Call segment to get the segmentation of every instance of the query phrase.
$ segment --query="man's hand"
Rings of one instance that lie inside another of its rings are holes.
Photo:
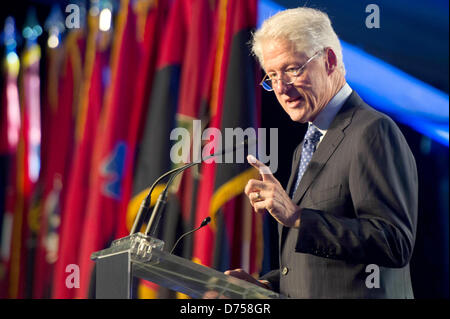
[[[225,275],[229,275],[237,278],[254,284],[266,289],[271,289],[269,282],[266,280],[258,280],[246,272],[242,269],[237,269],[233,270],[228,270],[224,272]]]
[[[242,269],[236,269],[232,270],[228,270],[223,273],[226,275],[232,276],[237,278],[251,283],[266,289],[268,289],[272,290],[270,283],[266,280],[258,280],[246,272]],[[229,299],[218,292],[213,290],[210,290],[203,294],[202,298],[205,299]]]
[[[268,167],[251,155],[247,155],[247,159],[249,164],[258,169],[262,177],[262,181],[253,179],[249,180],[245,188],[245,193],[250,200],[250,202],[255,211],[261,213],[267,210],[278,222],[287,227],[300,227],[300,208],[294,204],[277,179],[273,175]]]

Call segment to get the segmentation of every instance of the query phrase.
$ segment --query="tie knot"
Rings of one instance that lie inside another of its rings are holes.
[[[318,129],[318,128],[311,124],[308,129],[305,135],[305,140],[306,140],[314,144],[317,144],[322,134]]]

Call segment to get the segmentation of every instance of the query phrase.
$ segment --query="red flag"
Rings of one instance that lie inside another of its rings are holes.
[[[194,137],[194,131],[197,135],[202,127],[201,122],[195,122],[196,130],[193,126],[195,120],[203,120],[203,126],[208,123],[205,119],[207,110],[202,100],[206,84],[208,80],[208,61],[211,51],[212,37],[214,33],[216,1],[201,0],[193,2],[189,10],[188,27],[185,31],[186,44],[182,61],[175,125],[186,129],[191,138],[185,140],[183,147],[184,151],[188,150],[190,154],[188,161],[197,160],[194,147],[202,145],[198,142],[199,136]],[[161,225],[162,237],[168,250],[174,245],[176,239],[182,234],[196,227],[195,222],[195,211],[198,180],[198,168],[194,167],[184,172],[172,185],[168,204]],[[187,236],[183,241],[179,243],[174,253],[190,259],[192,255],[192,236]],[[170,297],[165,290],[159,289],[159,297]],[[180,166],[186,163],[182,162],[174,166]],[[179,299],[186,296],[178,294]],[[168,131],[166,139],[170,138]],[[169,139],[165,143],[170,144]]]
[[[138,152],[139,146],[137,142],[141,140],[146,121],[145,122],[149,107],[148,102],[151,92],[149,88],[153,87],[154,80],[158,56],[166,23],[169,7],[167,1],[158,1],[157,6],[155,2],[146,0],[148,1],[137,2],[138,7],[136,8],[138,25],[138,32],[143,39],[142,63],[141,67],[143,71],[140,71],[133,103],[132,123],[138,123],[138,125],[130,128],[129,133],[130,146],[133,148],[129,152],[135,157]],[[128,235],[131,229],[130,216],[128,216],[128,207],[129,201],[132,196],[135,158],[127,162],[125,170],[124,191],[124,200],[122,201],[121,214],[117,234],[118,238]]]
[[[158,59],[155,76],[151,90],[151,94],[149,98],[148,111],[146,115],[144,129],[138,156],[133,188],[133,195],[137,195],[143,191],[163,173],[171,167],[170,160],[170,143],[169,138],[170,132],[174,125],[175,116],[177,108],[182,62],[185,51],[186,35],[188,28],[188,14],[190,6],[188,1],[184,0],[175,0],[171,8],[158,55]],[[137,207],[141,204],[138,202]]]
[[[194,253],[194,258],[200,262],[221,270],[238,267],[242,267],[253,273],[258,271],[260,261],[256,259],[258,246],[255,235],[262,233],[256,229],[261,227],[261,223],[255,215],[249,213],[248,202],[245,197],[241,195],[248,180],[259,176],[258,172],[245,163],[221,164],[205,164],[202,170],[203,179],[201,183],[197,223],[210,213],[213,220],[211,230],[197,233]],[[252,29],[256,26],[257,1],[249,1],[225,0],[220,3],[220,8],[216,66],[212,90],[211,104],[213,111],[211,127],[222,129],[222,137],[226,128],[257,128],[259,112],[258,107],[256,65],[249,51],[248,44]]]
[[[60,47],[53,49],[47,48],[46,55],[46,77],[42,111],[42,119],[41,166],[38,182],[32,195],[28,220],[28,226],[31,231],[27,240],[28,244],[27,251],[28,256],[26,297],[30,299],[33,295],[33,286],[41,285],[44,281],[43,277],[34,278],[35,265],[39,264],[35,254],[43,247],[38,247],[39,231],[41,227],[42,218],[42,213],[44,210],[44,193],[47,182],[47,173],[53,171],[47,165],[52,157],[51,146],[52,138],[52,128],[51,123],[57,113],[58,105],[58,99],[59,77],[61,73],[64,56],[64,48]],[[49,297],[47,291],[44,296]]]
[[[69,33],[64,43],[65,49],[63,65],[61,75],[57,107],[52,116],[48,149],[49,155],[47,159],[44,181],[42,210],[40,218],[40,225],[34,267],[33,298],[39,298],[50,297],[53,267],[57,259],[59,239],[59,230],[60,222],[64,208],[64,200],[67,188],[66,184],[72,159],[74,140],[75,117],[78,104],[82,65],[84,47],[85,43],[84,30],[80,29]]]
[[[0,183],[1,187],[0,192],[0,233],[1,237],[0,241],[1,245],[0,252],[0,298],[6,298],[8,282],[7,271],[10,258],[11,239],[11,235],[13,216],[13,195],[15,187],[15,180],[16,154],[19,141],[20,125],[20,113],[19,96],[17,79],[19,71],[20,63],[19,59],[15,51],[12,50],[3,57],[2,87],[0,125],[0,156],[1,160],[0,167],[1,174],[0,179]],[[10,203],[5,203],[8,198]]]
[[[89,174],[91,167],[91,155],[93,151],[93,142],[102,106],[104,87],[103,75],[108,65],[109,52],[107,39],[110,34],[98,32],[98,16],[88,15],[89,29],[86,46],[85,65],[80,97],[80,103],[75,131],[75,143],[74,158],[68,179],[64,209],[61,220],[60,237],[58,259],[55,265],[52,294],[53,298],[72,298],[75,294],[76,283],[67,284],[68,274],[65,269],[70,265],[76,265],[78,261],[79,243],[83,234],[82,230],[89,189]]]
[[[136,90],[137,80],[147,78],[140,74],[149,70],[143,69],[140,63],[144,57],[146,51],[144,47],[143,38],[138,35],[139,15],[135,13],[143,10],[134,6],[137,2],[122,0],[117,20],[115,41],[113,45],[112,58],[112,75],[111,84],[106,94],[105,104],[102,111],[94,145],[94,151],[92,163],[90,190],[85,219],[83,227],[84,232],[80,244],[80,251],[78,264],[80,268],[80,289],[77,290],[76,297],[81,298],[88,297],[90,279],[92,274],[93,262],[89,259],[93,252],[106,248],[117,235],[120,217],[126,215],[120,211],[126,206],[122,201],[126,201],[125,176],[131,166],[129,162],[134,160],[133,134],[130,134],[130,129],[139,127],[143,110],[142,106],[136,110],[131,110],[129,105],[133,105],[136,98]]]
[[[210,75],[208,64],[211,54],[212,43],[215,27],[216,1],[203,0],[194,2],[192,9],[192,18],[189,32],[187,36],[186,53],[183,62],[183,67],[181,75],[180,96],[176,120],[177,120],[177,127],[185,127],[191,135],[190,144],[186,147],[190,148],[191,160],[198,160],[194,154],[199,150],[193,148],[202,146],[194,142],[194,131],[193,126],[195,120],[203,122],[197,122],[200,129],[206,126],[208,111],[206,104],[203,99]],[[180,201],[178,205],[171,205],[170,207],[180,207],[180,211],[178,214],[182,216],[184,228],[184,232],[196,227],[195,219],[196,196],[198,185],[198,168],[195,167],[184,172],[181,179],[178,189],[175,186],[173,191],[177,191],[177,198],[171,199]],[[192,236],[188,236],[182,244],[185,246],[183,256],[190,259],[192,256]],[[196,134],[201,133],[196,130]],[[175,228],[173,232],[175,235]]]
[[[17,83],[17,79],[20,63],[17,55],[13,50],[5,56],[3,61],[4,69],[2,74],[3,78],[2,93],[0,125],[0,154],[11,154],[16,151],[19,138],[20,122],[20,116],[19,97]]]
[[[227,51],[225,38],[227,11],[227,0],[219,0],[217,15],[216,30],[214,36],[213,50],[210,51],[214,53],[210,55],[208,66],[209,73],[207,86],[204,93],[204,98],[209,106],[210,112],[210,127],[218,128],[220,124],[220,119],[217,115],[217,111],[221,104],[219,102],[221,98],[220,93],[222,89],[222,70],[227,63],[223,63],[224,55]],[[203,163],[201,167],[201,179],[198,190],[197,206],[195,217],[195,224],[199,224],[205,218],[209,215],[209,206],[214,188],[215,162],[207,164]],[[209,227],[194,235],[194,243],[192,259],[196,262],[208,266],[212,266],[212,260],[215,235],[213,230]],[[210,152],[214,153],[215,149]]]
[[[180,83],[180,74],[186,46],[186,35],[188,34],[191,8],[191,2],[184,0],[176,0],[171,6],[158,56],[156,70],[148,105],[143,134],[137,158],[133,184],[133,198],[129,204],[127,217],[128,223],[132,224],[138,208],[148,191],[147,187],[159,176],[170,168],[171,164],[169,155],[170,151],[170,132],[175,123],[175,116],[178,105],[178,99]],[[152,195],[153,201],[157,196],[157,191],[164,187],[160,185]]]
[[[40,143],[41,139],[40,122],[40,86],[39,71],[40,47],[33,42],[29,42],[22,56],[22,62],[23,68],[20,79],[21,85],[21,125],[17,155],[16,160],[16,167],[14,168],[15,180],[13,192],[8,200],[13,207],[13,216],[9,272],[9,291],[8,296],[11,298],[23,298],[25,293],[25,282],[27,255],[26,240],[28,237],[28,227],[27,223],[28,211],[31,195],[38,178],[40,163]]]

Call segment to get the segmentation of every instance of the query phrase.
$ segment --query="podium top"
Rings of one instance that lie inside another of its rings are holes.
[[[90,258],[94,260],[106,258],[120,254],[124,254],[128,256],[131,265],[130,270],[133,277],[141,278],[155,283],[159,285],[188,295],[194,298],[203,298],[206,296],[210,297],[236,299],[261,299],[284,298],[277,293],[231,276],[226,275],[214,269],[200,265],[189,260],[168,253],[163,251],[164,242],[160,240],[137,233],[118,240],[114,241],[110,248],[94,253]]]

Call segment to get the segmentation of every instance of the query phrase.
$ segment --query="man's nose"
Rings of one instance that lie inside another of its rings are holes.
[[[286,82],[280,79],[277,82],[273,87],[277,94],[282,94],[286,93],[289,89],[291,85],[292,84],[286,84]]]

